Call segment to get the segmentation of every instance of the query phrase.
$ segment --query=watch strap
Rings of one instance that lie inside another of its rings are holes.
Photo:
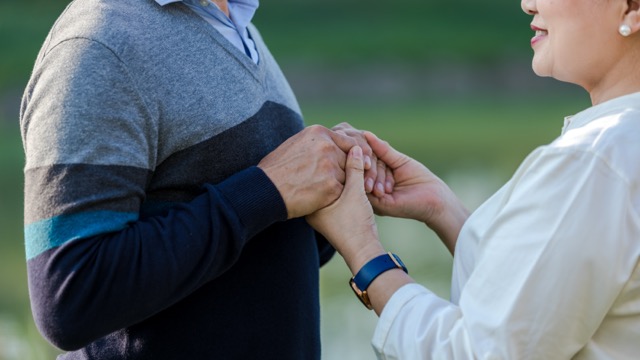
[[[356,286],[362,291],[366,290],[374,279],[384,272],[395,268],[399,268],[408,273],[408,270],[398,256],[390,252],[386,254],[380,255],[366,263],[352,279]]]

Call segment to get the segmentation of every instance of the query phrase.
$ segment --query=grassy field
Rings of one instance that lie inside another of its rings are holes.
[[[328,66],[369,61],[414,63],[436,58],[477,62],[489,62],[508,57],[529,53],[528,37],[532,34],[528,27],[530,20],[521,10],[519,0],[494,0],[487,2],[465,0],[453,2],[446,0],[399,0],[392,2],[365,2],[358,0],[275,0],[262,2],[254,20],[273,51],[283,61],[320,63]],[[21,86],[29,73],[37,52],[51,26],[68,1],[64,0],[34,0],[27,2],[16,0],[3,0],[0,4],[0,89],[7,86]]]
[[[492,61],[499,58],[528,51],[529,17],[521,10],[519,1],[509,0],[496,0],[480,2],[475,0],[465,0],[453,2],[446,0],[399,0],[392,2],[365,2],[357,0],[331,1],[312,0],[308,1],[280,0],[271,2],[264,2],[256,18],[256,22],[265,36],[270,42],[272,50],[287,58],[302,58],[309,61],[327,61],[333,63],[358,62],[364,59],[380,61],[422,61],[433,58],[472,59],[476,61]]]
[[[332,126],[336,122],[329,119],[346,119],[356,127],[369,129],[401,150],[421,161],[437,172],[453,168],[480,166],[492,168],[504,175],[510,174],[527,153],[537,146],[550,141],[559,135],[563,116],[574,113],[587,105],[583,99],[573,97],[549,99],[539,98],[484,98],[479,93],[479,97],[443,100],[432,103],[384,103],[366,107],[341,104],[331,106],[309,104],[306,110],[306,117],[309,122]]]

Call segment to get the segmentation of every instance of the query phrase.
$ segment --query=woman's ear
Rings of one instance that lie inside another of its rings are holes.
[[[629,27],[631,31],[630,34],[633,34],[640,31],[640,0],[626,0],[627,6],[621,25],[625,25]]]

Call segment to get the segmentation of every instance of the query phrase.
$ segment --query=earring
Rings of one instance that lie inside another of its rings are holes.
[[[631,29],[629,25],[623,24],[618,29],[620,34],[625,37],[629,36],[631,33]]]

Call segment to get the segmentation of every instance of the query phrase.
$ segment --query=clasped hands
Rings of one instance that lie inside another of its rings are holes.
[[[311,226],[324,235],[344,258],[353,272],[366,261],[374,256],[385,252],[379,241],[374,216],[376,214],[414,219],[425,223],[439,235],[452,252],[459,229],[466,218],[466,210],[459,211],[460,204],[447,185],[420,163],[399,152],[370,132],[357,130],[345,122],[330,129],[316,125],[308,127],[285,142],[262,160],[258,165],[277,187],[286,205],[289,218],[305,217]],[[450,208],[459,213],[463,217],[455,219]]]
[[[289,218],[303,217],[329,205],[337,199],[342,192],[346,178],[345,167],[347,155],[351,148],[357,145],[365,150],[363,159],[366,170],[364,184],[366,192],[381,195],[385,192],[384,185],[374,185],[384,183],[389,191],[393,187],[393,183],[386,183],[393,178],[386,179],[389,172],[385,171],[383,164],[379,165],[376,157],[364,136],[364,132],[355,129],[348,124],[344,123],[330,129],[317,125],[309,126],[286,141],[263,159],[258,165],[263,170],[276,186],[282,196],[287,208]]]

